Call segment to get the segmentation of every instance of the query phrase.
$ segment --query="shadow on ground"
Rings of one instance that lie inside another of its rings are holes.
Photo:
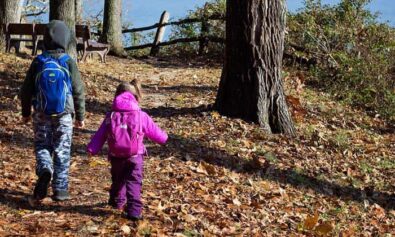
[[[73,200],[66,201],[59,204],[55,202],[48,205],[40,205],[34,208],[33,208],[28,204],[27,197],[32,194],[13,190],[10,190],[6,188],[0,188],[0,204],[8,206],[11,208],[17,209],[36,210],[52,212],[52,211],[59,212],[74,213],[78,213],[84,215],[95,217],[100,217],[112,214],[112,210],[108,209],[103,209],[108,205],[102,202],[91,204],[75,205]]]
[[[222,56],[214,57],[191,55],[192,56],[181,58],[175,58],[174,56],[168,57],[154,57],[148,56],[136,57],[135,59],[147,64],[160,68],[172,68],[176,69],[193,68],[221,68],[222,66]]]
[[[148,92],[154,92],[152,93],[163,92],[168,92],[187,93],[202,93],[215,92],[217,89],[217,87],[211,86],[188,86],[184,85],[176,86],[157,86],[143,85],[143,89]]]
[[[330,197],[335,197],[346,201],[351,200],[359,202],[363,202],[368,199],[370,203],[376,203],[388,210],[395,209],[395,194],[380,191],[376,191],[374,187],[370,187],[363,190],[350,186],[343,186],[331,181],[320,179],[301,173],[292,168],[286,169],[282,169],[274,164],[267,163],[259,164],[255,161],[247,161],[234,155],[229,154],[225,151],[206,147],[200,141],[184,137],[171,135],[168,145],[163,147],[155,146],[150,147],[149,152],[155,156],[161,157],[164,154],[168,154],[184,161],[187,154],[196,161],[203,161],[216,166],[221,167],[240,173],[260,175],[262,178],[284,184],[289,184],[297,188],[310,189],[317,193]]]

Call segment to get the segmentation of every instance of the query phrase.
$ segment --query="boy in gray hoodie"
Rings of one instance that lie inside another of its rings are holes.
[[[66,25],[63,21],[53,20],[47,26],[46,32],[44,36],[44,45],[45,49],[43,53],[34,59],[28,71],[21,89],[22,114],[24,123],[29,123],[31,116],[31,109],[32,105],[34,109],[33,115],[34,135],[34,147],[36,158],[36,172],[38,179],[34,189],[33,195],[29,200],[30,203],[39,201],[46,197],[49,184],[52,178],[53,199],[59,201],[65,200],[69,199],[68,186],[68,177],[70,162],[73,127],[73,118],[75,114],[75,127],[84,127],[85,101],[84,85],[80,77],[80,74],[75,61],[65,53],[70,41],[70,32]]]

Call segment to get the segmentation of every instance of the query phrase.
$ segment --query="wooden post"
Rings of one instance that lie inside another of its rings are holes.
[[[201,22],[201,28],[199,46],[199,52],[198,50],[199,55],[203,55],[206,51],[208,46],[209,41],[208,39],[210,27],[208,19],[210,17],[206,14],[208,14],[209,3],[205,3],[203,10],[203,18]]]
[[[156,56],[159,52],[159,43],[161,43],[163,39],[165,31],[166,26],[165,28],[164,24],[168,23],[168,22],[170,15],[167,11],[164,11],[162,14],[160,19],[159,24],[151,50],[150,55],[152,56]]]
[[[206,51],[209,43],[208,35],[209,36],[210,27],[209,23],[207,19],[204,19],[202,22],[201,28],[201,32],[200,36],[201,38],[199,42],[199,55],[202,55],[207,52]]]

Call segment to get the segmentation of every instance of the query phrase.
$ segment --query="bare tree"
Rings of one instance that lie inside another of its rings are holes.
[[[68,48],[67,51],[68,54],[75,59],[77,58],[76,46],[75,29],[76,16],[75,13],[75,0],[50,0],[50,17],[49,15],[50,20],[60,20],[64,21],[69,28],[71,32],[71,40]]]
[[[4,45],[3,25],[9,23],[20,23],[22,8],[22,1],[24,0],[0,0],[0,25],[1,29],[0,34],[0,45]]]
[[[0,3],[0,16],[1,16],[0,20],[2,24],[7,23],[19,23],[21,18],[22,8],[24,0],[1,0]]]
[[[83,4],[83,0],[75,0],[75,8],[76,22],[77,24],[81,24],[83,19],[82,9]]]
[[[48,12],[49,8],[49,0],[23,0],[21,1],[25,2],[23,11],[22,16],[22,18],[30,17],[34,17],[39,16]]]
[[[104,14],[103,25],[103,30],[101,38],[101,42],[107,43],[111,45],[111,53],[118,56],[123,56],[125,53],[123,45],[122,32],[122,0],[105,0]]]
[[[258,123],[269,133],[284,133],[292,136],[296,134],[292,119],[287,106],[283,89],[282,76],[282,59],[284,48],[284,40],[286,9],[283,0],[266,1],[262,0],[227,0],[226,49],[225,61],[216,102],[216,107],[220,113],[228,116],[241,118]]]

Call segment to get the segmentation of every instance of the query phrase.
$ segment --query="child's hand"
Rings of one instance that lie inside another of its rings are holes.
[[[28,124],[31,120],[31,116],[27,116],[29,117],[23,117],[22,120],[23,124]]]
[[[89,152],[87,152],[87,158],[89,159],[93,159],[91,158],[95,156]]]
[[[84,128],[85,126],[85,122],[84,121],[80,121],[76,120],[75,123],[75,127],[78,128]]]

